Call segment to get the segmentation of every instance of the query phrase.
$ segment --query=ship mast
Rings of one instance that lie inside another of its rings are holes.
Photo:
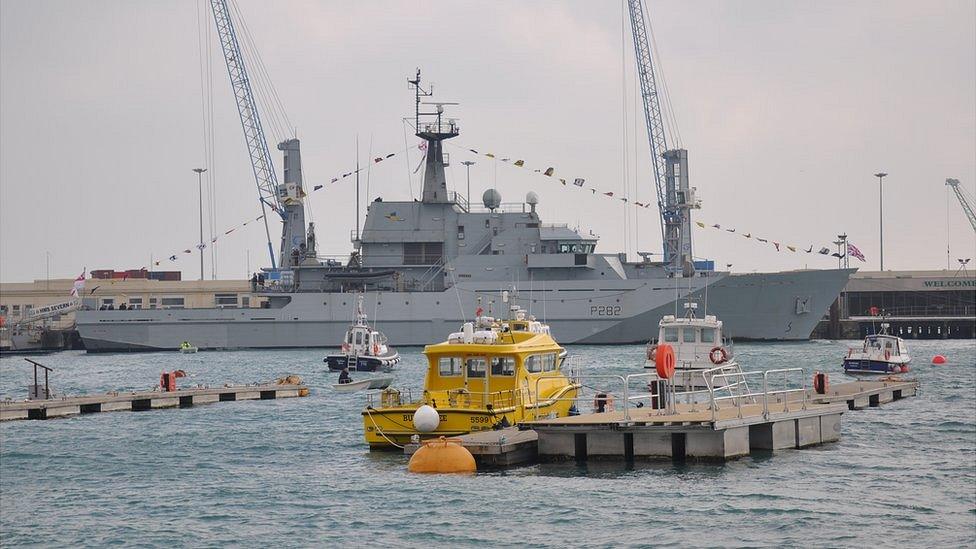
[[[422,102],[422,97],[429,97],[433,95],[433,87],[423,88],[421,82],[421,70],[417,68],[415,79],[408,79],[408,83],[415,91],[415,135],[425,140],[427,145],[424,179],[421,202],[426,203],[450,203],[454,201],[447,191],[444,169],[445,164],[442,141],[455,137],[459,134],[459,128],[455,119],[443,119],[444,105],[458,105],[454,102],[434,102],[426,103]],[[423,112],[421,105],[433,105],[437,108],[432,112]]]

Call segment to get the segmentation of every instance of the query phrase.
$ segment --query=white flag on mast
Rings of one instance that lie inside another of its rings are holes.
[[[86,269],[84,269],[82,273],[74,280],[70,295],[75,298],[79,297],[80,293],[84,289],[85,279],[85,275]]]

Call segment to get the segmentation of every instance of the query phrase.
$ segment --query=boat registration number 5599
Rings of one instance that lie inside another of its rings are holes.
[[[621,306],[618,305],[614,306],[606,305],[608,306],[590,306],[590,316],[619,316],[621,313]]]

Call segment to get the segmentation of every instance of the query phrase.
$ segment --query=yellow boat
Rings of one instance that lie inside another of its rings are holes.
[[[517,310],[511,320],[501,321],[481,316],[473,323],[467,323],[444,342],[426,346],[424,352],[429,362],[423,392],[419,399],[414,400],[409,393],[392,389],[369,395],[368,405],[362,413],[365,437],[371,449],[389,449],[406,444],[416,435],[425,438],[457,435],[515,425],[523,421],[537,418],[566,416],[573,406],[580,384],[562,371],[566,352],[550,335],[549,327]],[[414,413],[424,405],[435,408],[438,418],[421,433],[414,424]]]

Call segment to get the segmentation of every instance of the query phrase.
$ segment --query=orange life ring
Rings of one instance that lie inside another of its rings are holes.
[[[722,364],[728,361],[728,353],[725,348],[720,346],[715,346],[709,353],[709,358],[712,363],[716,365]]]
[[[889,360],[890,358],[890,352],[889,350],[885,350],[884,356],[885,360]]]
[[[378,344],[374,344],[373,347],[373,353],[374,355],[378,355],[379,353],[379,346]]]
[[[646,352],[646,357],[648,361],[655,361],[656,353],[658,346],[655,344],[648,344]]]
[[[655,363],[657,374],[664,379],[670,379],[674,375],[676,360],[675,354],[672,346],[667,344],[662,344],[657,347],[655,359]]]

